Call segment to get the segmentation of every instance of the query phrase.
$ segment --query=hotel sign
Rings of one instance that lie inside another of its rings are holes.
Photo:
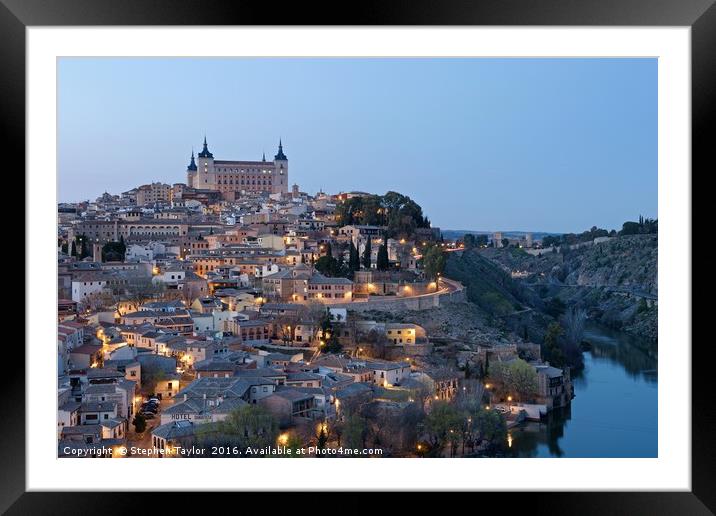
[[[171,420],[174,421],[183,420],[206,421],[210,421],[212,418],[212,416],[208,414],[192,414],[184,413],[182,414],[171,414]]]

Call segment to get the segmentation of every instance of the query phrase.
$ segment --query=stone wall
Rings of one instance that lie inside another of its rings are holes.
[[[444,279],[442,281],[450,285],[450,289],[446,291],[441,291],[429,294],[409,297],[394,297],[390,296],[380,297],[375,296],[365,301],[359,301],[347,303],[336,303],[328,305],[331,307],[340,307],[359,312],[373,310],[400,312],[398,311],[427,310],[455,302],[463,302],[467,301],[466,292],[462,284],[456,281]]]

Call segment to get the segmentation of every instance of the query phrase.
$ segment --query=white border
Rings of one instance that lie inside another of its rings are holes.
[[[690,28],[161,28],[58,28],[28,27],[27,194],[28,245],[27,306],[27,490],[248,489],[334,489],[635,490],[690,490],[691,415],[690,370]],[[96,461],[56,460],[55,322],[54,315],[56,257],[56,178],[56,56],[112,56],[597,56],[659,56],[659,220],[662,245],[659,250],[660,319],[659,324],[659,459],[391,459],[385,463],[362,460],[321,459],[304,461],[247,459],[241,461],[198,459],[188,462],[148,459]]]

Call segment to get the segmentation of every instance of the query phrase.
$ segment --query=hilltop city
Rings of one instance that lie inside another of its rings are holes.
[[[467,247],[520,249],[538,256],[545,250],[530,234],[511,240],[498,233],[448,239],[406,192],[305,192],[289,180],[289,160],[280,141],[274,159],[238,160],[215,159],[205,137],[200,152],[191,154],[182,183],[151,182],[120,193],[105,193],[93,201],[58,204],[58,332],[57,355],[58,395],[57,432],[59,457],[365,456],[400,457],[496,456],[509,451],[512,428],[570,404],[574,393],[568,364],[551,365],[528,334],[498,331],[500,313],[478,330],[467,326],[467,287],[445,268],[449,257],[462,255]],[[510,276],[518,279],[529,272],[515,269]],[[519,314],[530,309],[510,306],[509,311]]]

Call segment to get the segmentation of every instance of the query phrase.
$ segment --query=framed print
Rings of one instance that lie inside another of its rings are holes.
[[[710,346],[692,345],[692,238],[692,216],[692,170],[709,165],[715,88],[716,9],[710,1],[665,2],[657,8],[635,0],[616,7],[580,2],[464,3],[362,4],[348,21],[316,6],[278,10],[253,4],[56,2],[2,0],[2,107],[9,175],[25,175],[25,349],[8,345],[6,414],[13,414],[2,431],[3,509],[15,514],[89,511],[100,499],[117,512],[137,506],[123,491],[418,491],[510,493],[549,504],[551,512],[710,513],[714,510],[714,412],[708,396]]]

